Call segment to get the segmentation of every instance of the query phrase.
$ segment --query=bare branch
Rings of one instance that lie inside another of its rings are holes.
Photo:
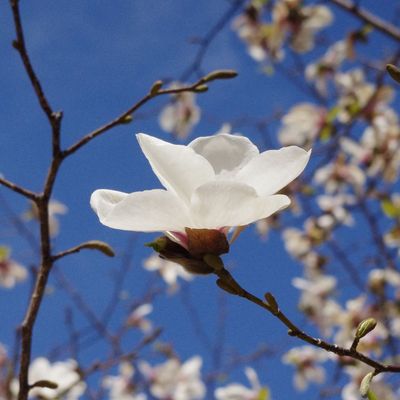
[[[32,65],[26,48],[24,35],[22,25],[19,7],[19,0],[10,0],[10,3],[12,11],[17,39],[13,42],[13,46],[19,53],[28,76],[30,80],[39,102],[41,107],[51,123],[53,120],[53,111],[45,95],[40,82],[34,70]]]
[[[194,84],[177,88],[158,90],[150,90],[149,93],[120,115],[111,121],[91,132],[86,135],[81,139],[67,149],[62,152],[62,157],[64,158],[69,156],[98,136],[108,131],[118,125],[123,124],[127,117],[131,116],[136,111],[150,100],[156,97],[164,95],[181,93],[186,92],[197,92],[202,91],[202,88],[206,88],[203,77],[196,82]]]
[[[20,194],[24,196],[33,201],[35,201],[39,198],[37,194],[14,183],[2,177],[0,177],[0,184],[14,191],[15,192]]]
[[[348,0],[330,0],[331,2],[356,16],[360,19],[369,24],[386,35],[400,42],[400,30],[389,22],[380,18],[377,16],[362,8],[358,7],[358,5]]]
[[[377,374],[384,372],[400,373],[400,366],[392,365],[386,365],[372,359],[360,353],[354,348],[347,349],[338,346],[338,345],[328,343],[319,338],[315,338],[307,334],[298,327],[278,308],[271,307],[269,304],[243,289],[240,285],[225,268],[213,272],[219,277],[218,284],[222,289],[232,294],[242,297],[266,310],[277,318],[289,329],[288,334],[298,338],[312,345],[333,353],[339,356],[346,356],[357,360],[374,368]]]

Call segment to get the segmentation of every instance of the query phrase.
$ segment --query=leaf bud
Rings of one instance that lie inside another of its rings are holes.
[[[154,82],[150,90],[150,94],[153,95],[157,94],[163,85],[164,84],[163,81],[159,80],[155,81],[157,82]]]
[[[145,243],[145,246],[152,248],[155,251],[159,253],[166,249],[168,242],[168,241],[167,237],[163,236],[162,236],[151,242]]]
[[[54,382],[47,380],[40,380],[31,385],[31,388],[37,387],[53,389],[57,389],[58,388],[58,384]]]
[[[235,78],[238,74],[236,71],[232,70],[215,70],[207,75],[203,78],[203,82],[209,82],[214,80],[223,79],[230,79]]]
[[[279,307],[277,302],[274,296],[269,292],[268,292],[266,293],[265,293],[264,297],[268,306],[269,306],[271,310],[274,314],[278,314],[279,312]]]
[[[196,86],[193,90],[198,93],[205,92],[209,91],[208,90],[208,86],[203,84]]]
[[[370,372],[366,375],[365,375],[361,382],[359,392],[360,390],[360,394],[363,398],[367,398],[371,382],[374,376],[374,372]]]
[[[375,328],[377,324],[377,321],[373,318],[369,318],[364,320],[358,325],[355,335],[355,339],[360,339],[365,336]]]
[[[132,115],[127,115],[120,120],[120,124],[127,124],[131,123],[133,119]]]
[[[80,247],[80,248],[100,250],[99,251],[106,255],[110,257],[114,257],[115,253],[111,246],[106,243],[102,241],[94,240],[83,243]]]
[[[400,83],[400,69],[394,65],[392,64],[387,64],[386,67],[387,72],[388,72],[392,79],[399,83]]]

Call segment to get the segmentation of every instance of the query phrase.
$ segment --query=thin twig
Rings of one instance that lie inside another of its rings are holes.
[[[363,8],[359,7],[354,3],[348,0],[329,0],[334,4],[338,6],[356,16],[360,19],[369,24],[389,37],[396,40],[400,42],[400,31],[397,27],[393,25],[388,21],[382,19],[368,11]]]
[[[24,196],[33,201],[37,201],[38,196],[37,194],[14,183],[2,177],[0,177],[0,184],[10,189],[15,192]]]
[[[288,334],[298,338],[312,345],[333,353],[339,356],[346,356],[357,360],[374,368],[377,374],[384,372],[389,372],[400,373],[400,366],[383,364],[366,356],[355,349],[348,349],[326,342],[319,338],[315,338],[309,335],[296,326],[278,307],[274,308],[269,304],[243,289],[227,270],[223,268],[220,270],[215,270],[215,274],[219,277],[219,286],[230,293],[242,297],[266,310],[277,318],[289,329]]]
[[[159,96],[171,94],[176,94],[186,92],[195,92],[198,87],[204,83],[202,78],[193,84],[185,86],[178,88],[164,89],[154,92],[151,91],[127,110],[111,121],[89,133],[65,150],[62,153],[63,158],[69,156],[98,136],[121,124],[123,124],[126,117],[130,116],[141,107],[152,99]]]

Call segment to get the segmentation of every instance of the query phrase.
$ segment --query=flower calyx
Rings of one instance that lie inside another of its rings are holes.
[[[214,272],[215,270],[223,268],[223,263],[219,256],[229,251],[229,245],[225,234],[219,230],[207,229],[198,229],[186,228],[186,235],[187,243],[185,243],[185,247],[166,236],[161,236],[154,241],[146,245],[158,253],[161,258],[174,262],[185,268],[188,272],[196,274],[209,274]]]

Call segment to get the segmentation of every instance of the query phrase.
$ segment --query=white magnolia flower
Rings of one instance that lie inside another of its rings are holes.
[[[109,400],[146,400],[147,398],[146,394],[136,392],[134,383],[132,381],[133,376],[135,371],[133,367],[130,363],[124,362],[119,367],[119,376],[106,376],[103,381],[103,386],[109,389]]]
[[[216,400],[256,400],[263,399],[267,400],[269,397],[269,392],[267,388],[262,386],[259,381],[257,374],[255,370],[249,367],[245,368],[245,373],[251,385],[251,389],[241,384],[235,383],[228,385],[225,387],[216,389],[215,394]]]
[[[57,215],[63,215],[67,213],[68,209],[64,204],[56,200],[50,200],[48,207],[49,228],[49,232],[51,237],[57,236],[59,232],[59,223]],[[39,212],[36,204],[32,202],[29,210],[23,215],[26,220],[39,220]]]
[[[191,280],[193,277],[193,275],[189,273],[180,265],[174,262],[167,260],[163,259],[157,255],[155,253],[145,260],[144,264],[144,268],[149,271],[157,271],[168,285],[172,293],[177,290],[178,286],[178,281],[177,283],[179,277],[187,281]]]
[[[286,364],[291,364],[296,368],[296,372],[293,378],[294,385],[299,390],[305,390],[310,382],[323,383],[325,379],[325,371],[323,367],[317,364],[318,363],[327,361],[330,357],[328,353],[321,349],[306,345],[299,347],[293,348],[284,355],[282,360]]]
[[[203,399],[206,391],[205,386],[201,380],[200,371],[202,364],[202,360],[198,355],[191,358],[182,364],[175,358],[170,359],[162,364],[152,367],[144,361],[139,364],[139,368],[142,373],[150,382],[150,392],[155,398],[163,400],[194,400]]]
[[[311,154],[296,146],[292,146],[260,153],[255,145],[247,138],[228,134],[197,138],[187,146],[171,144],[145,134],[138,134],[138,141],[153,170],[166,189],[159,189],[136,192],[129,194],[112,190],[101,189],[94,192],[91,197],[91,205],[104,225],[118,229],[147,232],[162,231],[177,232],[185,236],[185,228],[222,230],[223,228],[246,225],[266,217],[290,205],[290,200],[286,195],[275,194],[293,180],[303,171]]]
[[[321,58],[317,62],[309,64],[306,68],[305,73],[306,79],[311,82],[314,82],[317,90],[320,94],[326,96],[328,92],[328,80],[332,78],[349,53],[349,43],[344,39],[333,44]]]
[[[44,400],[51,399],[77,400],[84,393],[86,386],[77,371],[77,363],[73,360],[60,361],[52,364],[44,357],[39,357],[33,361],[29,368],[29,383],[32,384],[41,380],[45,380],[56,383],[59,386],[55,389],[38,387],[30,390],[29,395],[30,398],[43,398]],[[11,384],[11,390],[14,394],[18,394],[19,385],[16,378]]]
[[[280,143],[284,145],[299,145],[301,146],[309,144],[316,140],[326,121],[327,113],[326,109],[310,103],[301,103],[291,108],[287,114],[283,116],[282,121],[283,125],[278,134]]]
[[[321,210],[326,213],[318,218],[318,222],[321,227],[329,229],[329,228],[336,224],[344,224],[350,226],[354,223],[353,217],[346,207],[351,206],[355,204],[356,200],[355,196],[345,193],[338,193],[334,195],[321,195],[317,197],[317,203]]]
[[[127,318],[126,324],[131,327],[137,327],[144,332],[148,332],[152,330],[152,325],[151,321],[144,317],[150,314],[153,310],[152,304],[144,303],[135,308]]]
[[[20,264],[10,258],[10,252],[9,248],[4,246],[0,246],[0,285],[6,288],[10,288],[14,287],[17,283],[22,281],[26,279],[27,275],[27,270]]]
[[[181,139],[186,138],[189,134],[194,126],[199,122],[201,112],[195,101],[195,94],[190,92],[184,92],[173,95],[173,101],[164,108],[163,109],[159,117],[159,122],[162,129],[166,131],[174,134]],[[179,88],[180,84],[175,83],[169,88]]]

